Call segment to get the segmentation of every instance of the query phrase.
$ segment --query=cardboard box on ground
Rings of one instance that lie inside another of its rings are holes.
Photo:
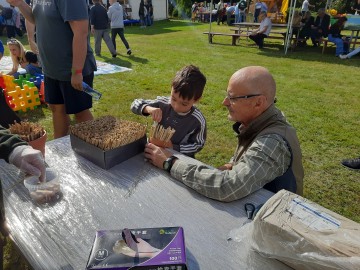
[[[346,218],[302,197],[287,191],[282,190],[269,199],[263,207],[261,208],[253,222],[252,241],[252,245],[254,249],[263,255],[279,260],[295,269],[360,269],[360,224]]]

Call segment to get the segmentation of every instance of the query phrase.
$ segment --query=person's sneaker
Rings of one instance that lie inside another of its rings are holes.
[[[341,163],[342,165],[351,169],[358,170],[360,170],[360,156],[359,158],[351,159],[347,159],[342,161]]]
[[[343,54],[339,55],[339,58],[345,60],[343,59],[347,59],[347,55],[341,55]]]
[[[132,52],[130,48],[127,50],[127,54],[130,55],[131,55]]]

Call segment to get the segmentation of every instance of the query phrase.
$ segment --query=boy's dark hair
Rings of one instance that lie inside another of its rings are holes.
[[[172,82],[172,87],[175,93],[179,93],[179,96],[185,99],[189,100],[193,98],[197,100],[202,97],[203,92],[206,82],[206,77],[200,72],[199,68],[193,65],[188,65],[179,70],[176,74]]]
[[[25,54],[25,58],[28,63],[36,64],[38,61],[37,55],[31,51],[26,51]]]

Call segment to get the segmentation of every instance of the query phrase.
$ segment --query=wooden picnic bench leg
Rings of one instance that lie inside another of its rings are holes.
[[[209,43],[213,43],[212,42],[213,35],[212,34],[208,34],[208,39]]]
[[[235,46],[236,46],[236,42],[238,37],[236,36],[232,36],[232,45]]]
[[[327,40],[323,40],[323,43],[322,54],[324,54],[324,52],[327,46],[327,42],[329,42]]]

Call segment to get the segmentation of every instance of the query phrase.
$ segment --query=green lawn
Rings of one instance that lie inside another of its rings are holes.
[[[286,115],[290,123],[297,129],[303,153],[303,162],[305,170],[304,189],[304,197],[355,221],[360,222],[360,172],[352,171],[341,166],[340,161],[345,158],[360,156],[359,128],[360,124],[360,94],[359,87],[360,57],[356,56],[349,60],[341,60],[335,57],[335,47],[328,48],[325,54],[321,54],[321,48],[304,47],[288,53],[285,57],[281,42],[266,41],[265,49],[261,51],[249,41],[242,40],[238,46],[231,46],[231,37],[214,37],[215,44],[208,44],[207,36],[201,33],[209,29],[209,25],[176,20],[158,22],[152,27],[141,29],[137,26],[127,27],[125,33],[133,52],[131,57],[126,56],[126,50],[119,39],[117,44],[118,50],[122,55],[113,60],[104,43],[102,47],[102,57],[97,59],[133,69],[129,72],[95,76],[94,88],[103,93],[102,99],[94,103],[93,112],[95,116],[112,115],[124,119],[151,123],[149,119],[132,114],[129,108],[134,98],[153,98],[159,95],[168,95],[170,91],[170,84],[175,72],[185,65],[191,64],[198,65],[207,78],[207,82],[204,95],[198,106],[208,120],[208,138],[205,148],[196,156],[199,160],[216,167],[228,161],[236,145],[236,139],[231,128],[232,123],[228,121],[226,108],[221,105],[224,97],[229,77],[238,69],[250,65],[260,65],[269,69],[275,78],[277,85],[277,105]],[[44,124],[52,139],[51,113],[44,107],[25,113],[21,113],[22,117]],[[10,249],[7,253],[7,269],[26,269],[19,266],[16,250]],[[212,30],[217,31],[230,32],[229,27],[224,25],[218,26],[213,23]],[[15,262],[11,262],[10,258],[15,258]]]

